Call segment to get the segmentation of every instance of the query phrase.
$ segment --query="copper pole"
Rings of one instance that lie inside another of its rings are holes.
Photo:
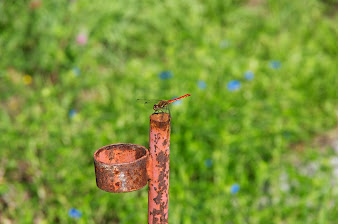
[[[149,149],[148,174],[149,181],[148,190],[148,224],[168,224],[169,191],[169,167],[170,141],[171,119],[169,113],[159,113],[157,114],[152,114],[150,117]]]

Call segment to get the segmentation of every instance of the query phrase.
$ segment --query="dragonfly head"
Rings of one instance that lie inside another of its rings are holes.
[[[159,110],[159,107],[156,103],[153,107],[154,112],[155,111]]]

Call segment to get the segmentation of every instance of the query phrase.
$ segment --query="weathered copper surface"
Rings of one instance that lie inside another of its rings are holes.
[[[149,157],[150,161],[148,169],[149,173],[148,198],[148,223],[151,224],[159,223],[163,224],[168,223],[168,216],[169,194],[169,158],[170,148],[169,150],[170,142],[170,121],[171,119],[169,113],[161,113],[157,114],[152,114],[150,117],[150,125],[149,148]]]
[[[147,164],[148,150],[144,147],[139,145],[126,143],[119,143],[102,147],[94,153],[94,160],[96,179],[97,186],[104,191],[116,193],[128,192],[140,189],[146,185],[148,180],[147,169]]]

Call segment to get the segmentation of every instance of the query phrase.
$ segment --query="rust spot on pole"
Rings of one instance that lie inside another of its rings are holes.
[[[169,194],[169,160],[170,148],[169,150],[170,142],[170,115],[166,113],[160,113],[158,114],[152,114],[150,117],[150,125],[149,148],[149,158],[151,162],[148,165],[149,178],[148,193],[148,223],[151,224],[159,223],[164,224],[168,223],[168,216]]]
[[[140,189],[146,185],[148,180],[147,171],[148,150],[144,147],[139,145],[126,143],[120,143],[116,144],[108,145],[97,150],[94,154],[94,160],[96,179],[97,186],[104,191],[116,193],[128,192]]]

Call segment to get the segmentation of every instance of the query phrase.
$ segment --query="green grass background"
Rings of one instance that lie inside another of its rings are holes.
[[[29,0],[15,1],[5,0],[0,2],[0,189],[0,223],[147,223],[147,187],[132,193],[114,194],[101,191],[96,187],[93,160],[94,151],[104,145],[122,142],[148,146],[149,117],[153,108],[137,102],[137,98],[168,99],[190,93],[190,97],[171,107],[172,123],[171,142],[169,223],[338,223],[338,154],[329,145],[312,145],[313,138],[337,127],[337,29],[337,1],[299,0],[268,1],[258,0],[163,1],[53,0],[49,1]],[[230,92],[226,85],[232,80],[240,80],[241,88]],[[81,218],[71,218],[68,213],[73,207],[82,213]],[[88,38],[83,46],[75,40],[80,33]],[[246,71],[254,72],[254,80],[248,80],[243,76]],[[240,187],[238,193],[231,193],[230,187],[237,183]],[[172,76],[165,79],[159,75],[168,70]],[[273,60],[280,64],[279,68],[270,67]],[[206,88],[199,88],[198,81],[205,82]]]

